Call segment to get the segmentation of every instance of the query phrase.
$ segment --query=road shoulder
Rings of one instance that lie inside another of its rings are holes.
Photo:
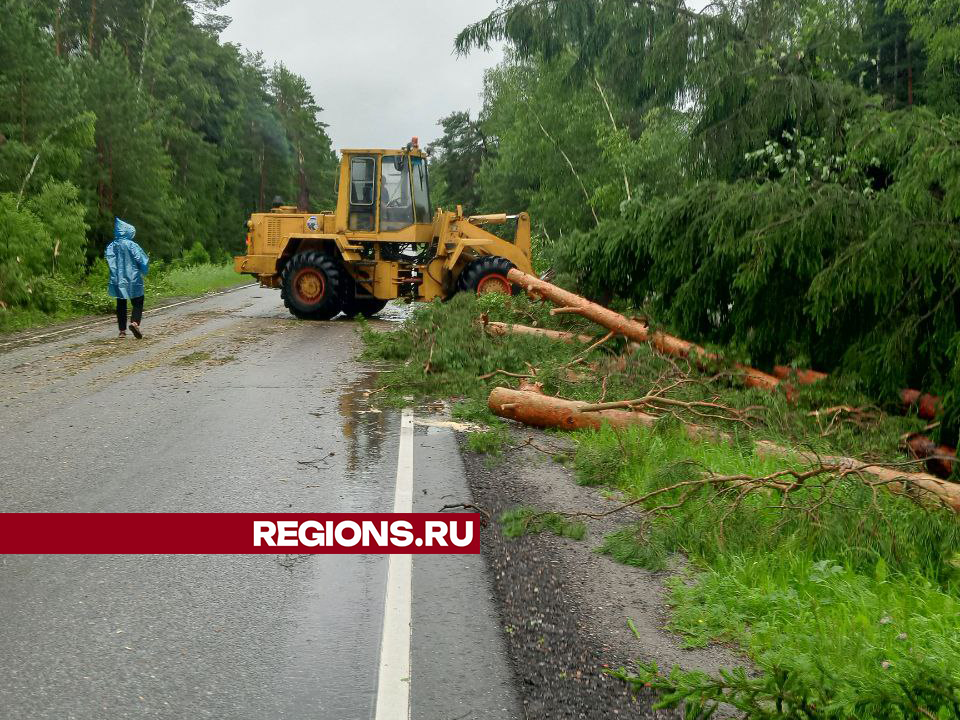
[[[587,537],[581,541],[562,538],[548,532],[512,539],[504,537],[497,519],[503,511],[521,505],[543,510],[581,510],[595,513],[616,506],[596,489],[576,485],[571,470],[549,457],[564,439],[525,428],[522,434],[514,431],[512,443],[497,460],[467,450],[465,434],[459,434],[461,452],[474,502],[492,513],[494,524],[484,533],[482,549],[492,576],[502,624],[528,718],[679,717],[672,712],[652,710],[653,696],[633,697],[626,685],[603,672],[637,660],[654,661],[660,666],[711,671],[746,662],[729,648],[717,646],[685,650],[680,637],[665,628],[669,616],[664,582],[671,572],[655,573],[620,564],[595,551],[604,536],[626,522],[627,518],[587,519]]]

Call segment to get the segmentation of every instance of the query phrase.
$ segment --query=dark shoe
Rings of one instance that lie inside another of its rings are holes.
[[[138,339],[142,339],[143,336],[140,330],[138,323],[130,323],[129,327],[134,336]]]
[[[124,330],[120,330],[119,333],[119,338],[124,338],[126,337],[126,333]]]

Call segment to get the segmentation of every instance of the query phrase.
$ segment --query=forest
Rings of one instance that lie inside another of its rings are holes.
[[[470,211],[528,210],[539,230],[542,267],[596,298],[642,306],[651,319],[692,340],[714,344],[762,368],[777,362],[839,374],[873,396],[888,402],[899,387],[917,387],[946,395],[946,415],[939,431],[944,442],[956,443],[960,380],[960,32],[960,1],[948,0],[716,0],[707,4],[667,0],[510,0],[462,31],[455,42],[461,54],[503,41],[506,60],[488,72],[480,113],[453,112],[442,120],[444,134],[434,143],[433,182],[444,203],[463,202]]]
[[[960,0],[717,0],[708,4],[668,0],[509,0],[461,31],[453,45],[462,54],[503,41],[506,59],[487,73],[480,112],[455,111],[441,119],[442,135],[431,144],[434,205],[464,204],[468,211],[528,211],[534,220],[541,266],[556,271],[561,281],[601,300],[632,304],[685,338],[723,347],[727,354],[765,368],[776,362],[838,374],[884,401],[906,386],[945,396],[941,441],[956,445],[960,412]],[[14,309],[103,311],[105,300],[88,289],[102,285],[102,253],[115,215],[134,223],[143,246],[157,261],[221,263],[243,244],[243,220],[251,210],[267,207],[275,195],[318,209],[331,205],[336,161],[316,97],[300,75],[218,39],[227,22],[220,0],[0,0],[0,328]]]
[[[243,247],[244,222],[251,210],[269,207],[273,197],[324,208],[332,203],[336,157],[319,116],[321,109],[304,79],[280,64],[268,66],[261,57],[218,39],[228,19],[219,13],[226,0],[0,0],[0,327],[17,326],[16,318],[109,310],[102,257],[116,215],[137,226],[137,239],[159,266],[153,277],[163,285],[163,263],[221,264]]]

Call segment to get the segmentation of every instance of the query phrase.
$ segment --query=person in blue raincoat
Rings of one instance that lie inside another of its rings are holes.
[[[144,302],[144,276],[148,274],[149,259],[146,253],[134,240],[136,231],[135,227],[116,217],[114,228],[114,238],[105,251],[105,258],[109,267],[109,280],[108,291],[110,296],[116,298],[116,310],[120,337],[126,337],[127,321],[127,301],[132,300],[132,312],[130,322],[130,330],[138,340],[142,338],[140,326]]]

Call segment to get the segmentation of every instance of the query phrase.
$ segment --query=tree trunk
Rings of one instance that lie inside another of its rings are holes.
[[[497,386],[491,392],[488,399],[488,408],[496,415],[518,421],[536,427],[574,429],[593,428],[598,430],[604,422],[618,428],[639,424],[650,426],[657,421],[655,417],[641,412],[622,410],[606,410],[591,412],[580,412],[579,408],[589,404],[584,402],[569,401],[539,393],[519,391]]]
[[[61,21],[62,17],[62,2],[58,0],[57,8],[55,16],[54,28],[55,42],[55,51],[58,58],[62,57]]]
[[[150,0],[145,18],[143,42],[141,51],[137,84],[137,95],[140,96],[142,88],[142,84],[145,66],[145,61],[148,50],[150,37],[152,16],[154,9],[156,0]]]
[[[300,143],[297,148],[299,167],[299,189],[297,205],[300,212],[309,212],[309,192],[305,167],[305,161]]]
[[[605,422],[615,428],[633,425],[651,426],[657,421],[657,417],[636,411],[610,410],[587,412],[580,411],[587,403],[566,400],[537,393],[495,387],[488,396],[488,408],[496,415],[537,427],[570,429],[598,428]],[[771,457],[787,461],[799,459],[811,464],[837,465],[853,473],[861,473],[875,477],[891,490],[903,493],[915,488],[921,491],[920,497],[930,499],[960,514],[960,485],[946,481],[926,473],[903,472],[890,468],[868,464],[856,459],[837,456],[826,456],[784,448],[767,441],[757,441],[754,448],[760,457]],[[718,442],[731,442],[729,434],[703,426],[684,424],[685,430],[690,438]]]
[[[563,311],[574,312],[614,332],[636,342],[643,343],[649,342],[662,354],[691,359],[697,366],[703,368],[720,362],[722,358],[698,345],[659,331],[652,331],[643,323],[633,320],[575,294],[515,269],[511,269],[508,274],[509,280],[522,287],[531,295],[547,299],[560,306]],[[742,374],[742,381],[749,387],[757,387],[772,391],[779,387],[780,382],[777,378],[747,366],[734,364]],[[789,397],[790,388],[785,386]]]
[[[92,53],[94,49],[95,32],[94,31],[96,19],[96,0],[92,0],[88,34],[88,50]]]
[[[258,200],[258,212],[263,212],[264,208],[265,178],[266,173],[265,168],[265,148],[261,146],[260,161],[260,178]]]
[[[577,342],[586,344],[593,341],[593,337],[586,335],[535,327],[497,322],[483,321],[484,328],[489,335],[502,336],[509,334],[519,334],[539,336],[563,342]]]
[[[904,412],[909,412],[910,409],[916,406],[917,413],[920,418],[928,420],[934,420],[940,408],[941,402],[941,398],[927,393],[922,393],[918,390],[912,389],[905,389],[900,391],[900,398]]]
[[[775,365],[773,371],[773,375],[781,380],[791,380],[800,385],[808,385],[813,384],[826,378],[828,374],[810,369],[791,368],[783,365]]]

